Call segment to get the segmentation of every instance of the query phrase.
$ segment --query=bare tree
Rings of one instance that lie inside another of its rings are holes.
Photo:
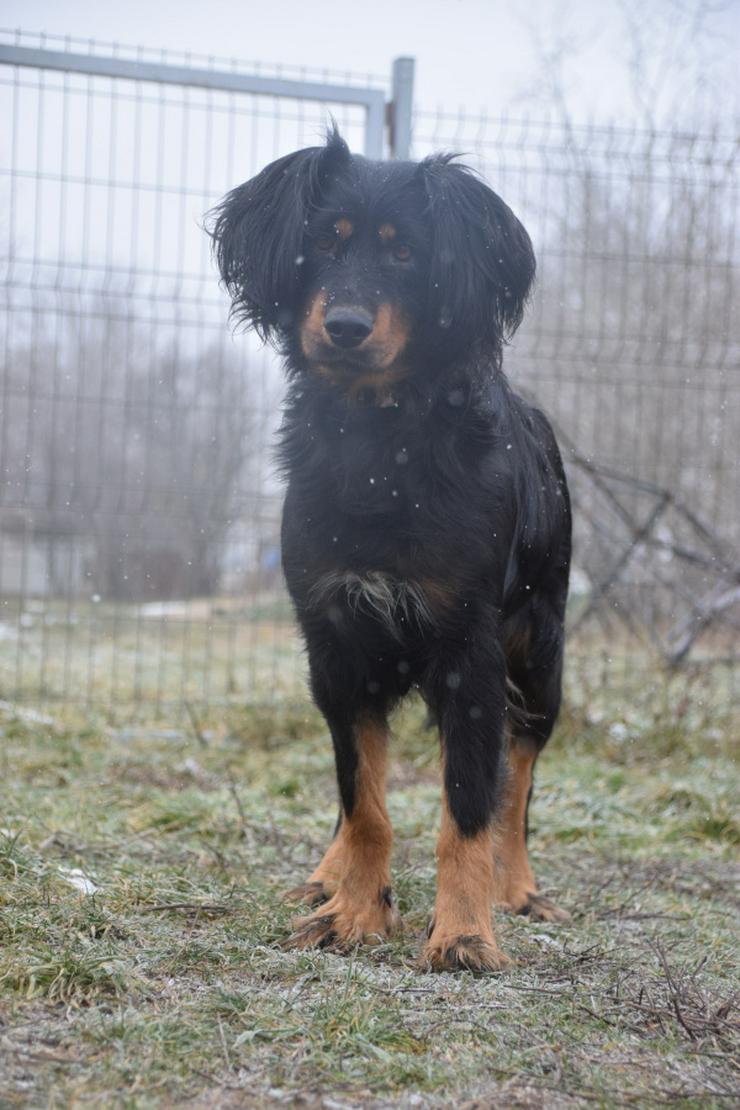
[[[171,335],[162,347],[145,324],[121,311],[122,298],[111,289],[88,297],[83,303],[50,305],[48,329],[34,328],[32,341],[14,343],[9,358],[2,465],[4,490],[14,492],[14,503],[23,503],[26,526],[46,536],[50,563],[54,560],[55,538],[77,534],[90,550],[88,577],[90,588],[110,598],[132,598],[209,595],[219,588],[224,543],[233,520],[253,515],[261,491],[257,488],[256,467],[263,448],[265,418],[250,401],[243,357],[218,339],[185,355]]]
[[[698,0],[665,0],[647,8],[633,0],[621,0],[617,10],[624,24],[624,70],[636,106],[631,122],[609,128],[577,123],[570,73],[597,33],[592,26],[571,34],[567,17],[551,42],[531,30],[542,79],[535,96],[546,99],[566,142],[556,156],[562,188],[549,191],[538,250],[541,262],[535,318],[517,352],[520,374],[556,419],[586,465],[571,472],[577,503],[577,561],[593,583],[605,580],[619,563],[622,610],[644,625],[687,620],[705,596],[733,597],[734,566],[730,553],[740,545],[740,494],[736,466],[740,413],[732,387],[740,353],[740,320],[735,312],[738,273],[736,143],[731,137],[715,77],[728,62],[721,52],[720,23],[728,5]],[[594,481],[593,464],[633,480],[610,485]]]

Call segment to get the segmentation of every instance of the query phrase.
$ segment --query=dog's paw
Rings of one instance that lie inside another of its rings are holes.
[[[314,881],[301,884],[291,889],[284,894],[285,900],[300,903],[305,903],[313,908],[323,904],[329,900],[331,896],[324,883],[319,881]]]
[[[293,923],[294,930],[290,937],[285,941],[283,947],[287,949],[329,948],[339,952],[341,945],[335,927],[335,914],[319,912],[297,919]]]
[[[491,972],[498,971],[510,964],[509,958],[500,950],[493,937],[485,938],[480,935],[444,935],[434,930],[423,951],[420,962],[422,969],[434,971],[456,971]]]
[[[384,888],[377,901],[355,905],[342,894],[341,890],[312,914],[297,919],[294,923],[294,932],[285,943],[285,947],[303,949],[314,947],[344,953],[359,944],[374,944],[381,943],[404,926],[392,899],[389,888]]]

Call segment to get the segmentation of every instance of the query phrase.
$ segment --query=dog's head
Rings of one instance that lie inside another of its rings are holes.
[[[499,358],[503,344],[518,326],[534,275],[535,261],[528,233],[504,202],[469,169],[443,154],[417,162],[374,162],[352,154],[335,129],[324,146],[304,149],[282,158],[227,195],[213,213],[210,228],[221,276],[232,298],[234,317],[252,326],[264,338],[277,338],[293,364],[337,382],[370,384],[376,380],[395,381],[422,365],[432,367],[477,352]]]

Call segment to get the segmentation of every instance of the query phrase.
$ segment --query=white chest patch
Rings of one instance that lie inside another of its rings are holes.
[[[369,570],[363,574],[347,571],[334,571],[321,576],[311,589],[309,597],[313,606],[341,606],[343,602],[352,614],[371,616],[381,624],[397,639],[402,638],[404,628],[411,626],[421,629],[433,625],[435,618],[422,587],[414,581],[397,579],[383,572]]]

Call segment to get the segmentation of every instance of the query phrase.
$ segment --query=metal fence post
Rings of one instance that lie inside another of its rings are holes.
[[[389,106],[390,156],[394,159],[406,159],[410,158],[415,59],[411,57],[401,57],[394,60],[392,70],[392,100]]]

